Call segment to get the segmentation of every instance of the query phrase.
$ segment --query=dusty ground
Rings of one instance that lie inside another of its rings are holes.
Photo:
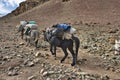
[[[67,58],[65,62],[61,64],[60,61],[63,55],[63,53],[58,47],[57,54],[57,58],[55,61],[54,59],[50,53],[49,49],[49,45],[46,43],[47,44],[43,44],[44,43],[45,43],[44,41],[40,39],[39,42],[41,45],[39,49],[35,50],[33,46],[31,47],[27,47],[26,48],[24,40],[21,40],[19,36],[20,34],[15,31],[16,30],[10,23],[6,23],[7,25],[2,24],[1,30],[0,33],[0,41],[1,39],[0,46],[0,76],[1,80],[40,80],[44,79],[43,80],[49,79],[58,80],[60,74],[61,75],[65,75],[60,78],[61,80],[65,80],[69,78],[70,77],[71,79],[76,80],[83,80],[86,78],[79,78],[77,74],[76,78],[72,77],[72,79],[71,76],[72,76],[79,73],[80,74],[84,73],[85,74],[89,74],[103,76],[103,77],[107,75],[111,80],[116,79],[120,79],[119,74],[120,76],[120,73],[113,70],[115,69],[119,69],[119,65],[115,66],[112,66],[115,68],[106,69],[110,66],[108,65],[105,66],[105,64],[110,64],[109,61],[105,60],[98,55],[94,55],[89,53],[86,53],[80,46],[78,61],[77,65],[73,67],[70,66],[72,59],[70,54],[68,58]],[[42,69],[44,73],[44,71],[48,71],[48,72],[52,70],[53,72],[52,74],[43,76],[45,75],[42,73]],[[54,73],[58,71],[63,71],[57,76],[56,77],[54,76],[58,74],[56,73]],[[65,73],[63,72],[67,69],[68,73]],[[102,80],[102,78],[100,79],[97,78],[95,79]],[[69,73],[69,69],[70,70],[72,71],[70,72]],[[35,54],[38,53],[39,53],[39,55]],[[57,71],[56,71],[53,69],[56,69]],[[41,41],[43,43],[41,44]],[[42,34],[41,37],[42,39]],[[75,35],[77,35],[76,33]],[[23,42],[24,44],[22,44]],[[104,80],[106,80],[105,78]],[[107,80],[109,80],[108,78]]]

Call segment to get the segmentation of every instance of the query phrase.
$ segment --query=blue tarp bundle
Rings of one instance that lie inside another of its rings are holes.
[[[60,28],[64,28],[62,29],[67,30],[71,28],[70,25],[66,24],[57,24],[57,26],[55,27]]]

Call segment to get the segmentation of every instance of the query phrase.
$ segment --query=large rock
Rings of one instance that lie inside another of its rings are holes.
[[[29,10],[39,5],[40,4],[44,3],[45,2],[50,0],[28,0],[26,1],[25,1],[19,4],[19,7],[17,8],[9,14],[6,16],[16,16]]]

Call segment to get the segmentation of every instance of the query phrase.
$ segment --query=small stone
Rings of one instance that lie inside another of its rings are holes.
[[[109,76],[105,74],[104,76],[101,76],[101,79],[104,80],[109,80],[111,78]]]
[[[14,76],[19,74],[15,71],[9,71],[8,74],[8,76]]]
[[[83,72],[77,72],[78,75],[87,75],[89,73]]]
[[[19,53],[23,53],[22,49],[21,51],[20,49]]]
[[[26,59],[23,63],[24,65],[28,65],[27,64],[29,60]]]
[[[19,45],[15,45],[16,48],[19,48]]]
[[[32,76],[28,77],[28,80],[34,80],[35,78],[35,76]]]
[[[45,58],[46,59],[48,59],[47,55]]]
[[[61,66],[64,66],[62,63]]]
[[[5,61],[9,60],[6,58],[1,59],[4,61]]]
[[[18,44],[23,45],[24,45],[24,42],[21,42]]]
[[[45,79],[48,80],[52,80],[49,78]]]
[[[58,80],[61,80],[63,77],[64,76],[60,74],[58,78]]]
[[[119,73],[120,73],[120,70],[118,69],[114,72]]]
[[[45,53],[45,56],[51,56],[49,54]]]
[[[88,46],[83,46],[83,49],[88,49]]]
[[[6,60],[12,59],[12,56],[5,56],[3,59],[3,61],[8,61]]]
[[[23,58],[23,56],[19,54],[18,53],[17,57]]]
[[[66,2],[71,0],[62,0],[62,2]]]
[[[79,72],[83,71],[79,68],[76,70]]]
[[[0,61],[0,65],[1,64],[4,62]]]
[[[3,47],[6,49],[11,48],[8,46]]]
[[[36,65],[32,62],[28,62],[28,66],[30,67],[34,67],[32,66]]]
[[[110,33],[115,33],[120,30],[117,29],[113,29],[108,32]]]
[[[38,63],[40,60],[41,59],[37,58],[33,60],[34,63]]]
[[[72,80],[72,78],[68,77],[67,80]]]
[[[56,73],[54,71],[50,71],[47,73],[51,74]]]
[[[45,70],[46,69],[41,69],[40,73],[43,73]]]
[[[43,75],[44,77],[48,75],[48,72],[44,72]]]
[[[37,57],[41,55],[41,54],[42,53],[38,52],[36,53],[35,54],[36,58]]]
[[[45,63],[43,63],[42,66],[43,68],[45,65]]]
[[[13,70],[15,68],[13,67],[8,67],[8,71]]]

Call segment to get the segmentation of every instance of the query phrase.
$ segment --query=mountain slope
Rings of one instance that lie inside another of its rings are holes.
[[[75,23],[75,21],[92,22],[97,22],[102,23],[119,21],[120,19],[120,14],[119,16],[120,10],[120,4],[119,6],[120,1],[118,0],[85,0],[87,1],[81,0],[72,0],[65,2],[60,1],[62,0],[51,0],[47,2],[28,11],[16,17],[17,22],[18,21],[23,20],[36,20],[40,25],[45,26],[49,25],[49,23],[53,24],[53,23],[70,22],[72,23],[74,21]]]

